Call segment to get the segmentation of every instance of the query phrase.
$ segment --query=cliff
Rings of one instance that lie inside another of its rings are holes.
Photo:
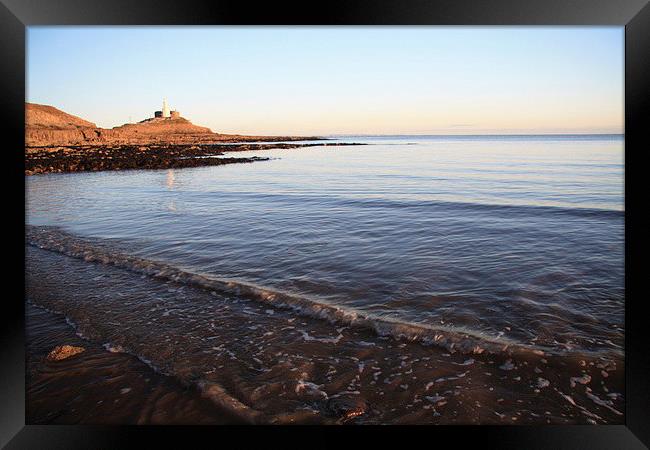
[[[99,130],[95,124],[59,110],[51,106],[26,103],[25,108],[26,142],[26,146],[56,145],[75,144],[80,143],[97,138]]]

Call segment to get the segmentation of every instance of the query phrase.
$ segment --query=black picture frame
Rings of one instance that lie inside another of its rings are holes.
[[[643,156],[650,97],[650,7],[647,0],[415,0],[389,1],[385,0],[284,4],[272,2],[253,4],[244,1],[92,0],[0,0],[1,112],[4,180],[7,184],[7,214],[10,227],[5,237],[7,285],[17,289],[16,295],[5,295],[2,304],[0,400],[0,444],[9,448],[119,448],[139,445],[187,446],[187,437],[207,438],[213,444],[225,443],[225,435],[237,439],[235,447],[248,447],[251,439],[278,438],[287,443],[298,435],[303,445],[336,445],[352,437],[384,441],[388,436],[405,431],[437,446],[447,442],[456,445],[472,441],[481,447],[523,449],[553,448],[623,449],[646,448],[650,443],[650,354],[647,335],[647,316],[643,314],[646,236],[650,224],[644,217],[645,202]],[[538,25],[612,25],[625,27],[625,174],[626,404],[625,425],[571,426],[493,426],[382,427],[302,427],[298,428],[258,427],[254,429],[238,427],[174,427],[48,426],[25,425],[24,296],[24,242],[14,238],[24,232],[24,127],[26,27],[34,25],[191,25],[205,25]]]

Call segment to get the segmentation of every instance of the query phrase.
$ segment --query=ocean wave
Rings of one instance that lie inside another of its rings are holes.
[[[314,195],[295,193],[262,193],[242,191],[230,191],[225,195],[234,195],[240,198],[266,202],[270,201],[310,203],[327,204],[331,203],[337,206],[350,206],[358,208],[407,208],[411,209],[428,208],[445,208],[483,213],[504,214],[510,217],[523,217],[543,214],[547,216],[590,218],[605,219],[623,219],[626,211],[619,209],[598,208],[587,206],[550,205],[494,203],[490,202],[486,203],[469,201],[460,201],[429,199],[378,198],[363,196],[357,197],[333,194],[325,198],[320,195]]]
[[[568,351],[520,343],[501,336],[490,336],[476,330],[424,324],[410,323],[372,315],[309,298],[234,280],[219,279],[209,275],[190,272],[162,262],[142,258],[127,254],[103,243],[93,243],[55,227],[35,226],[27,225],[26,230],[26,240],[28,244],[43,249],[56,252],[89,262],[110,265],[161,280],[191,286],[215,293],[238,296],[271,305],[279,308],[292,310],[301,315],[325,320],[335,324],[365,328],[374,331],[377,335],[418,342],[427,345],[439,346],[449,351],[473,354],[483,353],[517,355],[537,355],[564,354]]]

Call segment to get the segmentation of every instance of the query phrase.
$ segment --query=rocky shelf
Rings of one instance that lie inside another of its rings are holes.
[[[65,146],[46,146],[25,148],[25,175],[51,173],[148,169],[169,169],[220,165],[236,163],[248,163],[271,159],[262,157],[224,157],[224,152],[269,150],[274,149],[288,149],[317,146],[363,145],[366,144],[326,142],[328,143],[287,143],[196,145],[165,144],[155,145]]]

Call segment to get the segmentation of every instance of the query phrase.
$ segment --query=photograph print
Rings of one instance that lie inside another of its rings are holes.
[[[623,26],[345,26],[29,26],[26,30],[25,158],[26,424],[521,425],[625,424],[624,116],[625,30]]]

